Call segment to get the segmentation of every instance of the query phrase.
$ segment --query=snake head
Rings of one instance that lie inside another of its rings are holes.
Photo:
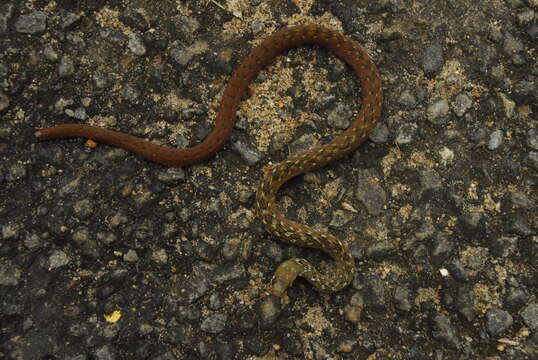
[[[289,259],[280,265],[277,269],[275,273],[270,291],[271,295],[278,297],[282,297],[282,295],[289,286],[291,285],[298,275],[300,275],[304,268],[303,265],[298,262],[294,259]]]

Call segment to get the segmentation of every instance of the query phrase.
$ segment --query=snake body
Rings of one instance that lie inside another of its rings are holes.
[[[66,124],[38,130],[35,134],[39,139],[49,139],[71,137],[86,137],[95,141],[127,149],[159,164],[175,167],[197,163],[215,154],[229,138],[242,95],[258,72],[278,55],[287,49],[305,44],[317,44],[327,49],[346,62],[354,71],[362,87],[362,106],[354,122],[346,131],[329,143],[290,157],[266,172],[257,192],[256,203],[256,213],[268,231],[286,242],[297,245],[316,248],[328,253],[334,260],[334,264],[323,272],[319,271],[305,259],[289,259],[280,265],[275,273],[271,293],[279,297],[297,276],[302,276],[318,290],[327,292],[340,290],[350,282],[355,271],[355,264],[347,244],[329,234],[286,219],[277,209],[276,194],[283,183],[300,174],[314,170],[340,158],[357,148],[371,132],[381,113],[382,96],[380,76],[372,60],[359,44],[338,32],[316,25],[303,25],[283,29],[266,38],[250,52],[233,74],[223,94],[214,129],[204,141],[190,148],[178,149],[164,147],[133,136],[88,125]]]

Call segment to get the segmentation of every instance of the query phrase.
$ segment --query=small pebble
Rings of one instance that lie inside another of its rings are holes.
[[[459,340],[456,332],[456,328],[452,324],[450,320],[446,315],[442,314],[436,314],[433,319],[433,325],[432,334],[434,338],[444,342],[446,344],[454,348],[459,348],[460,341]]]
[[[374,142],[378,144],[382,144],[386,143],[389,139],[389,130],[387,126],[384,122],[378,122],[373,130],[369,135],[369,139]]]
[[[405,109],[413,109],[415,108],[417,104],[417,100],[414,94],[409,90],[404,90],[398,99],[398,103]]]
[[[505,110],[506,117],[510,119],[512,118],[515,112],[516,103],[505,95],[506,94],[500,93],[500,97]]]
[[[538,170],[538,151],[530,151],[526,158],[526,162],[532,167],[536,170]]]
[[[498,148],[502,144],[503,138],[503,131],[499,129],[497,129],[491,133],[490,138],[488,142],[488,149],[490,150],[494,150]]]
[[[164,183],[166,183],[172,185],[176,184],[185,180],[185,173],[183,169],[181,168],[168,168],[159,172],[157,176],[158,180]]]
[[[139,259],[139,258],[136,251],[132,249],[131,249],[126,253],[124,254],[123,259],[124,261],[133,263],[138,261]]]
[[[22,15],[17,19],[15,23],[15,27],[16,31],[21,33],[36,34],[42,32],[46,29],[47,21],[46,14],[41,11],[35,11],[29,14]]]
[[[57,269],[58,268],[66,265],[69,263],[69,259],[66,254],[62,251],[57,250],[53,252],[49,258],[49,270]]]
[[[350,107],[346,104],[342,103],[338,103],[335,108],[328,113],[327,120],[329,126],[337,129],[344,130],[348,128],[352,117],[352,113]]]
[[[533,302],[535,303],[531,303],[522,310],[521,315],[524,321],[527,325],[532,331],[538,331],[538,302]]]
[[[488,332],[493,336],[496,337],[503,334],[505,332],[511,327],[513,323],[513,319],[511,315],[507,312],[503,310],[499,309],[492,309],[487,312],[486,317],[486,324]]]
[[[63,56],[60,61],[60,63],[58,67],[58,73],[60,77],[65,77],[69,76],[73,74],[75,70],[75,67],[73,62],[70,57],[66,56]]]
[[[383,212],[385,204],[387,200],[387,194],[381,185],[377,181],[371,181],[376,179],[375,175],[370,173],[369,171],[362,171],[359,175],[355,193],[357,198],[364,206],[369,214],[373,215],[377,215]],[[352,216],[343,216],[347,221],[351,220]]]
[[[67,29],[80,20],[81,16],[78,14],[77,14],[69,12],[63,16],[61,25],[63,30]]]
[[[8,28],[8,22],[11,18],[13,16],[14,8],[15,8],[13,4],[6,4],[0,5],[0,34],[6,33]]]
[[[536,127],[534,127],[529,130],[527,134],[527,146],[534,150],[538,150],[538,128]]]
[[[444,99],[439,99],[428,106],[427,110],[427,114],[428,118],[433,124],[438,125],[442,125],[446,123],[448,114],[450,110],[448,100],[443,98]]]
[[[167,250],[161,249],[153,252],[151,256],[152,260],[158,263],[165,264],[168,262],[168,255],[166,251]]]
[[[418,125],[414,123],[405,123],[398,129],[395,140],[398,145],[403,145],[408,144],[412,142],[416,133],[418,129]]]
[[[19,284],[21,277],[22,273],[18,267],[9,260],[0,259],[0,286],[15,286]]]
[[[171,47],[169,51],[170,57],[178,64],[182,67],[184,67],[194,58],[194,54],[190,51],[186,49],[179,45],[174,45],[176,46]]]
[[[506,33],[504,42],[503,46],[503,50],[506,55],[510,56],[518,53],[523,51],[524,50],[524,46],[519,39],[517,39],[509,33]]]
[[[262,154],[253,146],[241,140],[232,142],[232,146],[235,151],[238,152],[241,157],[248,165],[252,166],[258,163],[262,159]]]
[[[445,146],[439,151],[439,155],[441,156],[441,160],[444,165],[446,165],[452,163],[454,160],[454,152],[450,149]]]
[[[459,117],[461,117],[471,108],[472,104],[472,100],[465,94],[460,94],[456,96],[453,106],[454,110],[454,113]]]
[[[435,43],[430,45],[426,48],[422,57],[422,61],[421,65],[425,73],[429,75],[439,71],[442,67],[444,63],[444,58],[443,49],[440,43]]]
[[[209,316],[201,322],[201,329],[206,332],[214,334],[217,334],[223,331],[226,326],[227,321],[227,317],[225,314],[221,314],[217,313]]]
[[[51,62],[55,62],[58,61],[59,57],[59,56],[58,52],[50,45],[48,44],[44,47],[43,52],[43,54],[46,59]]]
[[[147,51],[143,40],[138,34],[132,33],[130,35],[129,33],[128,48],[136,55],[141,56],[145,54]]]

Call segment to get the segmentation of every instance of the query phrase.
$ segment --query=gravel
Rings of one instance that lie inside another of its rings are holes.
[[[436,314],[432,319],[433,325],[433,329],[432,334],[434,338],[447,345],[450,347],[458,349],[460,346],[460,341],[457,334],[457,330],[452,324],[450,320],[446,315],[442,314]]]
[[[415,139],[416,132],[418,131],[418,125],[415,123],[406,123],[402,125],[401,125],[396,134],[396,138],[395,140],[398,145],[404,145],[412,143]]]
[[[47,17],[45,13],[41,11],[34,11],[28,14],[22,15],[15,21],[14,27],[16,31],[20,33],[35,34],[43,32],[46,28],[47,24]]]
[[[434,43],[429,45],[423,50],[424,52],[421,63],[423,71],[428,75],[432,75],[434,73],[439,71],[443,65],[444,61],[442,44],[438,43]]]
[[[0,300],[0,359],[232,359],[265,358],[300,359],[538,359],[538,202],[538,75],[536,52],[538,2],[534,0],[500,1],[436,1],[418,0],[346,1],[276,1],[91,2],[4,1],[0,5]],[[333,234],[349,244],[357,266],[350,285],[335,294],[321,294],[303,279],[296,280],[281,300],[266,292],[279,263],[293,257],[306,258],[323,267],[332,261],[318,251],[285,244],[266,232],[255,214],[256,191],[263,173],[288,157],[332,140],[349,126],[361,108],[360,86],[347,66],[316,46],[290,50],[254,79],[241,103],[231,139],[210,160],[181,168],[166,168],[126,151],[80,139],[37,141],[33,135],[36,129],[66,123],[89,124],[126,132],[176,149],[196,145],[211,132],[226,82],[257,40],[287,24],[315,22],[338,29],[363,45],[381,71],[384,100],[381,120],[367,140],[347,157],[286,183],[277,195],[283,216]]]
[[[413,109],[417,106],[418,100],[417,100],[415,95],[408,89],[407,89],[401,93],[398,99],[398,103],[405,109]]]
[[[534,331],[538,330],[538,303],[534,302],[535,303],[529,303],[521,313],[521,316],[528,327]]]
[[[503,137],[503,131],[499,129],[497,129],[490,134],[490,136],[488,144],[488,149],[491,150],[497,150],[502,143]]]
[[[372,132],[370,133],[369,138],[372,141],[376,143],[381,144],[385,143],[389,140],[390,134],[389,130],[386,124],[382,122],[378,122]]]
[[[465,94],[458,94],[455,99],[454,102],[453,106],[455,114],[459,117],[461,117],[470,109],[472,105],[472,101],[470,97]]]
[[[486,313],[486,326],[488,331],[492,336],[496,337],[502,334],[508,330],[513,324],[513,317],[506,311],[499,309],[492,309]]]
[[[216,313],[211,315],[202,321],[200,326],[201,330],[209,333],[216,334],[222,332],[225,328],[227,320],[227,315],[223,314]]]
[[[446,124],[448,115],[450,110],[448,100],[443,98],[435,101],[427,107],[427,112],[428,118],[433,124],[438,125],[442,125]]]

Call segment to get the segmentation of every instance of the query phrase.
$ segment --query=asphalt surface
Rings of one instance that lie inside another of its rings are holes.
[[[321,0],[109,1],[3,1],[0,5],[0,359],[536,359],[538,355],[538,150],[537,23],[538,1]],[[343,62],[318,47],[300,47],[282,55],[256,78],[242,104],[232,138],[215,157],[197,165],[171,170],[122,150],[77,139],[40,142],[32,134],[39,128],[66,123],[86,123],[126,132],[177,148],[198,143],[211,131],[220,96],[234,68],[259,40],[286,25],[319,23],[344,33],[364,45],[382,74],[384,101],[381,122],[360,149],[338,162],[288,182],[280,192],[280,208],[286,216],[349,240],[358,268],[352,284],[337,294],[319,294],[305,280],[296,280],[283,299],[270,298],[266,289],[278,264],[291,257],[303,256],[318,264],[330,264],[331,259],[318,251],[285,245],[265,231],[253,213],[254,194],[265,167],[341,134],[360,107],[360,87]]]

